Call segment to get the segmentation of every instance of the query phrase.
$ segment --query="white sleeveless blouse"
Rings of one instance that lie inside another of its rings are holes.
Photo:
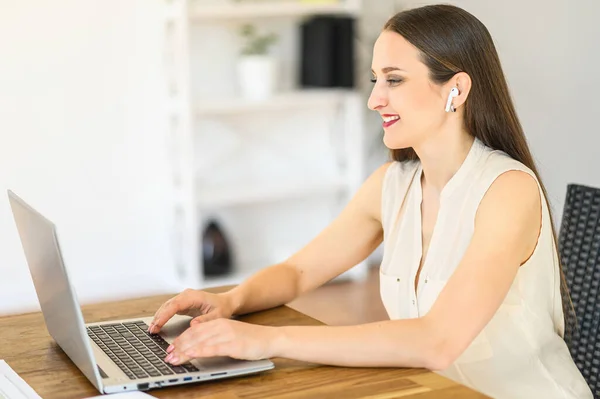
[[[542,202],[542,226],[537,245],[532,256],[520,268],[504,301],[489,323],[453,365],[438,373],[494,398],[592,398],[591,391],[573,361],[563,338],[564,326],[557,252],[552,235],[549,212],[540,187]],[[421,234],[421,164],[417,161],[392,163],[386,172],[382,190],[382,221],[384,232],[384,253],[380,273],[380,291],[382,300],[390,319],[416,318],[426,314],[459,264],[472,238],[476,212],[484,195],[496,178],[506,171],[515,170],[524,171],[537,179],[531,170],[503,152],[490,149],[476,138],[464,162],[442,191],[437,220],[418,284],[418,293],[414,288],[415,278],[420,262],[422,249]]]

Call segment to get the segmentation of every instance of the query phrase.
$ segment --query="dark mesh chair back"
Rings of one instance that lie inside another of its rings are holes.
[[[595,398],[600,398],[600,189],[570,183],[567,188],[566,198],[559,236],[559,251],[575,314],[568,310],[565,314],[566,327],[565,340],[576,364],[591,388]],[[568,309],[570,305],[567,298],[563,297]]]

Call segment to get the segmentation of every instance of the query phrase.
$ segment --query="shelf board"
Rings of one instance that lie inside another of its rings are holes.
[[[240,284],[256,273],[261,269],[269,266],[273,264],[273,262],[252,262],[252,267],[247,267],[246,270],[235,271],[230,274],[220,277],[203,277],[202,289],[207,288],[234,285]],[[331,282],[359,281],[363,281],[366,279],[368,272],[368,262],[363,261],[351,269],[333,279]]]
[[[241,283],[258,271],[258,269],[254,270],[248,271],[236,271],[224,276],[214,277],[209,277],[205,276],[203,279],[202,288],[208,288],[226,286],[233,285],[237,285]]]
[[[309,15],[356,15],[360,12],[360,8],[355,1],[326,1],[322,2],[312,1],[277,1],[243,2],[236,4],[202,5],[200,1],[191,2],[189,14],[192,20],[214,20],[218,19],[223,20],[257,18],[290,17],[301,17]]]
[[[196,103],[195,108],[196,114],[200,116],[221,115],[233,115],[247,113],[280,111],[288,109],[313,108],[334,107],[341,103],[346,96],[354,92],[350,90],[336,89],[306,89],[276,94],[269,98],[264,100],[250,100],[238,98],[214,100],[215,101],[200,101]]]
[[[337,180],[320,182],[287,182],[281,181],[277,185],[261,186],[244,183],[237,185],[228,184],[222,187],[214,187],[208,186],[203,188],[199,188],[197,192],[198,204],[201,208],[218,208],[248,204],[267,202],[289,199],[302,198],[310,195],[332,193],[337,192],[347,187],[346,182],[341,179]]]

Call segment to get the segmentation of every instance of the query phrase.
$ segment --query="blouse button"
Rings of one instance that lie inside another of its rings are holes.
[[[412,300],[412,304],[415,305],[415,300]]]
[[[400,278],[397,278],[397,282],[400,282]]]

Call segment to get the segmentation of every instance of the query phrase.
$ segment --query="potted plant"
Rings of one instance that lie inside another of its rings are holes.
[[[269,49],[277,40],[277,35],[273,33],[262,34],[258,32],[255,26],[251,24],[246,24],[241,27],[240,33],[244,41],[241,51],[238,63],[238,77],[241,94],[244,98],[254,100],[261,100],[270,96],[276,90],[277,68],[276,58],[269,53]]]

